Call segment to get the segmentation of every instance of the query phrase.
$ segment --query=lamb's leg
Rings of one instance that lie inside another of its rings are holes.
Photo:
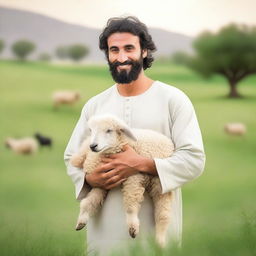
[[[83,168],[83,164],[85,160],[86,156],[86,154],[75,154],[71,157],[70,161],[71,165],[73,165],[74,166],[82,169]]]
[[[139,222],[138,213],[140,209],[141,202],[142,202],[144,197],[143,196],[145,190],[144,183],[144,175],[140,174],[135,175],[131,176],[123,183],[122,193],[123,191],[124,206],[126,214],[126,219],[129,231],[130,236],[133,238],[137,237],[136,236],[139,232]]]
[[[81,230],[87,224],[89,217],[93,216],[98,210],[102,205],[107,194],[107,191],[99,188],[92,188],[92,189],[85,198],[81,200],[80,205],[80,212],[78,218],[77,224],[76,226],[76,230]]]
[[[160,181],[158,177],[154,177],[153,179],[152,177],[149,193],[152,198],[154,205],[155,224],[156,234],[156,240],[158,244],[162,247],[165,247],[167,240],[166,242],[166,237],[170,221],[171,205],[171,199],[172,193],[170,192],[163,194],[161,194],[161,186]]]

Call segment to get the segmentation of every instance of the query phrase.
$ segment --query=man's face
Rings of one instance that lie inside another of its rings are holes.
[[[138,77],[142,69],[143,65],[143,58],[147,55],[146,51],[142,51],[140,45],[139,37],[132,34],[124,32],[125,33],[115,33],[109,36],[108,41],[108,60],[109,66],[113,79],[118,83],[125,84],[137,80]]]

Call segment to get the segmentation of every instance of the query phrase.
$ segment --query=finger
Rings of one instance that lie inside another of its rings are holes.
[[[112,159],[114,159],[116,154],[112,154],[108,155],[105,155],[105,158]]]
[[[108,163],[105,163],[100,165],[93,171],[96,173],[105,173],[110,170],[115,168],[114,167],[112,164]]]
[[[131,148],[128,144],[126,144],[122,147],[122,151],[126,151]]]
[[[101,162],[106,163],[111,163],[113,160],[114,159],[106,158],[101,158]]]
[[[100,172],[105,172],[111,169],[114,169],[113,163],[102,163],[94,170]]]
[[[117,175],[118,174],[118,170],[117,169],[113,169],[108,171],[103,175],[104,179],[109,179]]]
[[[93,172],[94,173],[105,173],[106,169],[105,170],[104,165],[101,165],[97,167]]]
[[[105,188],[108,190],[109,190],[118,186],[127,179],[124,179],[126,178],[122,179],[113,184],[110,185]]]
[[[113,176],[106,181],[105,184],[107,186],[111,185],[116,183],[122,179],[119,175],[114,175],[116,176]]]
[[[109,163],[103,163],[101,167],[101,168],[105,170],[105,172],[108,172],[110,170],[115,169],[116,166],[114,162],[113,161]]]

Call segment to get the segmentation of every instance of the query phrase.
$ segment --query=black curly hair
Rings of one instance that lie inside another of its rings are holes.
[[[133,16],[129,16],[125,17],[118,17],[110,18],[108,21],[106,26],[103,31],[99,37],[99,48],[104,51],[107,59],[108,59],[108,47],[107,40],[110,35],[117,32],[126,32],[130,33],[139,37],[140,41],[140,45],[142,50],[147,50],[147,55],[143,60],[143,68],[144,70],[150,67],[151,67],[152,63],[154,59],[152,55],[153,52],[156,51],[156,47],[153,41],[151,36],[148,32],[148,30],[145,24],[139,21],[139,19]]]

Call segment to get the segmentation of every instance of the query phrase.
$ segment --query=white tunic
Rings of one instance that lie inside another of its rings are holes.
[[[77,152],[82,141],[89,133],[87,122],[90,117],[98,114],[111,113],[122,119],[132,128],[140,128],[151,129],[162,133],[171,138],[174,143],[175,151],[169,158],[163,159],[154,159],[161,184],[163,193],[173,190],[173,199],[171,203],[171,224],[169,230],[170,238],[175,240],[181,243],[182,223],[182,211],[181,186],[199,176],[203,172],[205,161],[205,157],[201,134],[194,109],[189,99],[183,92],[176,88],[158,81],[155,81],[149,89],[140,95],[127,97],[121,96],[118,91],[116,84],[91,99],[86,103],[83,109],[79,120],[75,128],[65,151],[64,157],[67,167],[67,171],[75,185],[76,197],[79,200],[86,195],[88,186],[84,181],[84,175],[83,171],[70,165],[69,162],[71,155]],[[125,216],[120,188],[115,188],[109,192],[105,202],[100,212],[90,220],[87,226],[87,237],[88,251],[98,250],[101,255],[107,255],[108,251],[132,240],[128,234],[128,230],[126,225]],[[140,227],[140,232],[137,239],[146,237],[146,234],[154,234],[154,224],[152,204],[151,200],[146,193],[140,212],[139,217],[141,222]]]

